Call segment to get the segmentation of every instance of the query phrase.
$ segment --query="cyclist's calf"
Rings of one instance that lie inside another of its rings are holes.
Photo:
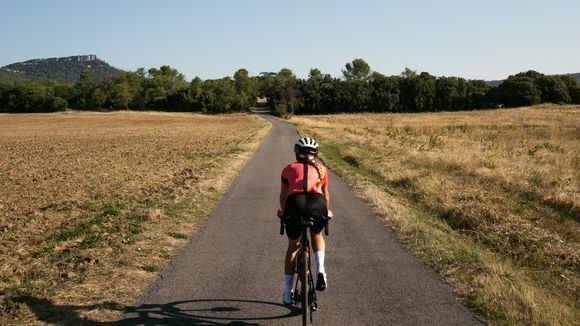
[[[313,249],[314,252],[321,251],[325,251],[325,242],[322,232],[317,233],[313,233],[311,232],[312,245]]]

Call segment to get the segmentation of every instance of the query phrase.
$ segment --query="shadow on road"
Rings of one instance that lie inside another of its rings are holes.
[[[252,300],[215,299],[203,300],[193,300],[179,301],[163,304],[145,304],[138,306],[124,306],[114,302],[105,302],[98,304],[85,306],[77,305],[57,305],[47,299],[28,296],[22,296],[14,299],[15,302],[24,303],[35,313],[38,319],[44,322],[57,325],[109,325],[113,326],[128,325],[262,325],[269,320],[281,319],[293,317],[301,314],[301,310],[292,306],[286,306],[277,303]],[[80,315],[83,311],[101,310],[99,309],[123,312],[124,318],[113,322],[99,322]]]

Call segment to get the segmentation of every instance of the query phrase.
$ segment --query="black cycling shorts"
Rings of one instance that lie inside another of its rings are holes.
[[[290,195],[286,200],[284,216],[285,216],[285,222],[286,232],[289,238],[294,239],[298,239],[300,236],[300,227],[294,222],[303,217],[310,217],[314,219],[314,225],[309,229],[314,233],[320,233],[326,224],[327,210],[326,202],[323,196],[317,193],[299,193]]]

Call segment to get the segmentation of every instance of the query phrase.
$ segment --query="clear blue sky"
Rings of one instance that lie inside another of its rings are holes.
[[[1,0],[0,5],[0,66],[35,58],[59,57],[81,54],[95,54],[112,65],[125,70],[155,67],[167,64],[185,74],[188,80],[196,76],[207,79],[231,76],[239,68],[247,68],[251,75],[288,68],[300,77],[306,77],[311,67],[338,77],[346,62],[362,57],[374,70],[387,75],[399,74],[406,67],[440,76],[457,76],[473,79],[502,79],[511,74],[532,69],[548,74],[580,72],[580,0],[456,0],[410,1],[270,0],[208,0],[204,1],[100,0],[87,1],[77,0]]]

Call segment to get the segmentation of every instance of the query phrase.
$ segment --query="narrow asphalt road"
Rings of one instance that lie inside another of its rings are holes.
[[[159,279],[148,287],[137,304],[126,313],[124,323],[136,325],[300,325],[300,309],[281,305],[283,285],[283,260],[287,242],[286,238],[279,235],[279,223],[275,213],[278,205],[279,181],[282,168],[294,159],[293,145],[298,135],[293,125],[262,115],[274,125],[272,130],[210,215],[205,226],[193,235],[181,252],[161,274]],[[420,262],[396,240],[391,230],[384,226],[378,219],[335,174],[330,173],[330,189],[335,219],[331,222],[330,235],[327,239],[326,270],[329,276],[329,289],[319,294],[319,309],[314,316],[316,325],[463,325],[480,324],[460,302],[449,287],[438,274]]]

